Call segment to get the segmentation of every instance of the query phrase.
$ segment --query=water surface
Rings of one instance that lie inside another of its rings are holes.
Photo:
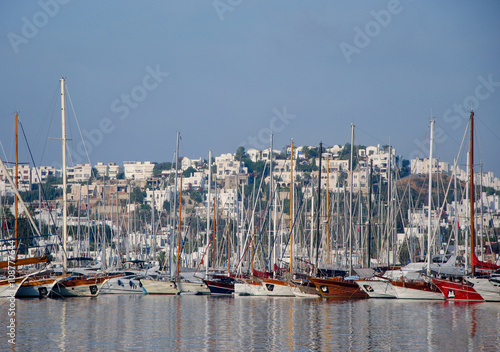
[[[104,295],[94,298],[44,299],[16,300],[16,351],[184,351],[193,350],[216,351],[417,351],[495,351],[500,350],[500,304],[491,303],[461,304],[446,302],[389,300],[338,301],[318,299],[251,297]],[[9,350],[7,304],[1,307],[0,321],[3,331],[2,350]]]

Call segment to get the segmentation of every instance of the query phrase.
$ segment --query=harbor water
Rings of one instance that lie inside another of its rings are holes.
[[[15,345],[9,344],[9,301],[3,302],[0,319],[3,332],[0,350],[29,351],[225,351],[495,351],[500,350],[500,305],[492,303],[462,304],[443,301],[376,300],[340,301],[319,299],[252,297],[119,295],[102,295],[94,298],[54,299],[16,299],[15,304]]]

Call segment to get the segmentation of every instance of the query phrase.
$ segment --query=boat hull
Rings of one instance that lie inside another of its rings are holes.
[[[20,277],[16,277],[16,278],[0,280],[0,297],[15,297],[19,289],[24,282],[28,277],[29,276],[24,276]]]
[[[295,297],[294,291],[300,291],[296,286],[288,282],[279,280],[271,279],[263,279],[262,284],[266,291],[268,296],[275,297]]]
[[[357,283],[353,281],[346,281],[341,279],[333,278],[328,279],[316,278],[309,278],[314,284],[317,288],[322,298],[337,299],[365,299],[370,297],[367,293],[360,289]]]
[[[473,284],[473,287],[478,294],[486,301],[491,302],[500,302],[500,278],[466,278],[467,281]]]
[[[57,281],[49,292],[49,296],[53,298],[62,297],[96,297],[99,293],[101,288],[108,278],[107,277],[85,278],[81,278],[71,277],[60,281]]]
[[[203,295],[207,295],[211,293],[209,288],[202,282],[194,282],[182,281],[179,283],[180,287],[181,294],[186,294]]]
[[[145,292],[146,293],[152,295],[176,295],[180,292],[175,282],[171,281],[164,281],[148,279],[141,279],[140,281]]]
[[[24,282],[16,293],[16,297],[25,298],[42,298],[47,296],[57,282],[60,277],[39,278],[39,279],[30,277]]]
[[[212,295],[231,295],[233,294],[235,290],[235,286],[234,282],[227,282],[216,280],[211,280],[205,279],[203,281],[209,289]]]
[[[316,287],[311,281],[307,280],[305,281],[291,281],[295,284],[297,288],[298,289],[293,291],[295,297],[304,298],[317,298],[321,297]]]
[[[433,283],[441,290],[446,299],[456,301],[473,302],[477,302],[484,301],[484,299],[469,283],[465,282],[455,282],[443,279],[432,278]]]
[[[110,279],[101,287],[100,294],[143,294],[144,292],[141,285],[140,281],[134,278],[120,277],[117,277]]]
[[[396,297],[399,299],[426,300],[446,300],[442,292],[436,285],[423,281],[412,282],[408,282],[400,280],[391,280],[391,283],[396,293]]]
[[[241,282],[236,282],[234,286],[235,291],[234,294],[241,296],[268,296],[267,291],[260,280],[251,280],[253,279],[246,280],[242,279]]]
[[[366,294],[368,294],[370,298],[391,299],[396,299],[397,295],[396,291],[389,280],[379,279],[368,279],[364,280],[356,280],[356,282],[362,291],[363,290]]]

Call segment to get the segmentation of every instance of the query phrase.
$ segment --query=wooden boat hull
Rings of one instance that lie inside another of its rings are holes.
[[[99,293],[102,286],[109,277],[82,278],[76,277],[70,277],[56,282],[52,289],[49,291],[49,295],[51,298],[64,297],[96,297]]]
[[[17,277],[10,279],[6,279],[0,280],[0,297],[14,297],[21,286],[28,277],[29,276],[20,276],[22,277]]]
[[[474,287],[466,282],[455,282],[443,279],[431,278],[434,284],[439,287],[445,298],[449,300],[469,302],[477,302],[484,301],[484,299],[474,288]]]
[[[203,281],[209,289],[212,295],[231,295],[233,294],[235,290],[235,285],[233,280],[232,282],[228,281],[212,280],[204,279]]]
[[[367,293],[360,289],[357,283],[353,281],[346,281],[341,279],[333,278],[326,279],[318,278],[314,278],[312,277],[308,280],[311,280],[317,288],[322,298],[337,299],[365,299],[370,297]]]
[[[26,280],[21,286],[17,292],[16,297],[25,298],[42,298],[47,296],[57,282],[58,279],[64,278],[64,275],[59,277],[55,277],[35,278],[31,277]]]
[[[179,289],[176,284],[172,281],[164,281],[148,279],[139,279],[145,292],[146,293],[152,295],[176,295],[180,293]]]

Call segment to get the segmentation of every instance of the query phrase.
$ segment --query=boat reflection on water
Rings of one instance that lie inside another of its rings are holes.
[[[50,349],[78,351],[101,350],[261,350],[271,351],[294,350],[340,351],[351,350],[375,351],[384,350],[453,350],[457,346],[466,346],[471,350],[498,350],[498,340],[490,337],[497,336],[500,323],[500,305],[494,303],[460,304],[456,302],[443,301],[299,299],[284,297],[264,297],[192,295],[101,295],[95,298],[68,298],[61,300],[17,300],[17,314],[19,335],[24,337],[15,346],[20,350],[35,350]],[[45,321],[58,321],[48,331],[45,324],[40,324],[41,318]],[[0,324],[6,323],[6,317],[0,317]]]

